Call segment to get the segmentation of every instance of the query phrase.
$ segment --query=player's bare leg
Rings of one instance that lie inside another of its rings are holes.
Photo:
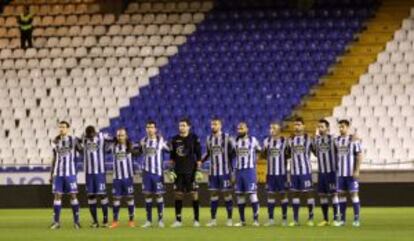
[[[240,218],[240,222],[233,225],[237,227],[246,226],[245,216],[245,212],[246,198],[244,194],[237,194],[237,203],[239,211]]]
[[[292,203],[293,215],[293,219],[294,221],[290,223],[289,224],[290,227],[299,226],[299,218],[300,200],[300,193],[293,191],[292,194]]]
[[[155,196],[157,205],[158,221],[158,227],[163,228],[165,227],[165,225],[163,221],[164,207],[164,198],[162,194],[158,194]]]
[[[177,228],[182,226],[182,219],[181,214],[182,208],[183,192],[177,192],[176,190],[175,195],[175,212],[176,218],[175,222],[170,227]]]
[[[210,206],[211,220],[205,225],[208,227],[213,227],[217,226],[217,222],[216,218],[217,210],[219,202],[219,195],[217,191],[211,191],[210,194]]]
[[[77,198],[77,194],[75,193],[71,193],[70,196],[70,201],[72,208],[74,224],[74,228],[76,229],[80,229],[81,228],[79,220],[79,211],[80,207],[79,202]]]
[[[54,213],[53,222],[50,227],[50,229],[59,229],[60,227],[60,219],[62,196],[62,195],[57,193],[55,194],[54,195],[53,207]]]
[[[140,227],[144,228],[148,228],[152,226],[152,206],[153,200],[152,195],[147,193],[148,194],[144,194],[145,203],[146,215],[146,222]]]
[[[360,219],[359,215],[360,211],[360,201],[358,192],[354,192],[350,193],[350,194],[353,205],[354,215],[354,220],[352,225],[355,227],[359,227],[360,225]]]
[[[191,192],[192,199],[192,203],[194,216],[194,221],[193,226],[196,227],[200,227],[199,218],[199,199],[198,192],[196,191],[192,191],[194,192]]]
[[[129,218],[128,226],[132,228],[136,227],[135,226],[134,218],[135,214],[135,208],[134,197],[132,196],[128,196],[127,199],[128,212]]]
[[[113,202],[113,221],[110,227],[108,228],[114,229],[118,227],[119,225],[119,214],[121,201],[121,197],[115,196]]]
[[[275,225],[274,216],[274,211],[276,203],[276,195],[273,193],[269,193],[267,197],[267,201],[268,215],[268,222],[263,225],[266,226],[273,226]]]

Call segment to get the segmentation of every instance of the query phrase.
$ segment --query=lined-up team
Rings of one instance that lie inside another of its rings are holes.
[[[362,155],[360,140],[354,134],[350,134],[350,124],[348,120],[339,120],[339,136],[330,135],[330,123],[323,118],[318,122],[317,135],[312,137],[304,132],[304,122],[302,118],[294,119],[294,134],[289,138],[281,136],[279,123],[270,123],[269,135],[261,145],[256,138],[249,135],[247,123],[242,122],[237,125],[237,136],[233,138],[222,130],[222,121],[218,118],[211,119],[211,132],[206,141],[207,151],[203,156],[199,137],[191,131],[191,122],[185,118],[179,121],[179,134],[167,141],[157,133],[157,127],[155,121],[148,121],[146,125],[146,136],[138,143],[132,143],[128,138],[126,129],[118,128],[115,139],[104,133],[97,132],[94,127],[88,125],[82,138],[77,138],[69,134],[70,123],[63,121],[59,122],[59,134],[53,141],[53,158],[51,178],[54,196],[52,229],[60,229],[60,217],[63,194],[69,194],[72,208],[75,228],[80,229],[78,191],[75,162],[77,153],[82,155],[85,167],[85,177],[89,208],[92,219],[91,227],[99,227],[98,216],[98,200],[101,205],[103,217],[101,227],[117,228],[119,224],[119,215],[122,198],[127,202],[129,218],[128,225],[135,228],[134,215],[135,209],[133,176],[137,174],[142,175],[142,192],[145,199],[146,221],[141,227],[146,228],[153,226],[152,207],[155,200],[158,215],[157,222],[158,227],[165,227],[163,220],[165,187],[164,182],[164,172],[174,182],[175,212],[175,221],[170,227],[179,227],[183,226],[181,215],[185,194],[191,195],[194,218],[193,226],[200,227],[199,210],[198,183],[204,178],[200,168],[203,162],[210,160],[208,183],[210,194],[210,203],[211,219],[205,226],[212,227],[217,225],[216,215],[219,204],[220,193],[224,200],[227,216],[226,226],[246,226],[245,209],[248,198],[253,210],[253,226],[259,226],[259,202],[257,194],[256,162],[259,156],[267,160],[267,176],[266,180],[268,220],[265,226],[272,226],[276,224],[274,216],[276,201],[280,203],[282,216],[281,226],[298,226],[301,201],[306,201],[308,209],[308,218],[306,225],[315,227],[314,218],[315,199],[312,179],[311,152],[317,157],[318,170],[317,190],[324,219],[317,226],[344,226],[346,218],[347,196],[351,197],[354,213],[353,226],[360,226],[359,214],[360,208],[358,179]],[[113,199],[112,203],[113,219],[110,225],[108,218],[109,202],[106,187],[105,153],[112,153],[113,171]],[[240,217],[240,222],[233,224],[233,192],[235,196]],[[168,168],[164,168],[164,152],[169,152],[172,165]],[[287,219],[289,197],[293,212],[293,221],[288,224]],[[331,203],[333,211],[333,222],[330,222],[328,211]]]

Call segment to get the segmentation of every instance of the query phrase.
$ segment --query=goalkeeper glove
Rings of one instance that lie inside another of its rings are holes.
[[[201,182],[203,179],[203,173],[201,171],[197,170],[195,173],[195,178],[197,182]]]
[[[173,171],[169,171],[166,173],[168,177],[170,180],[170,181],[174,182],[177,177],[176,173]]]

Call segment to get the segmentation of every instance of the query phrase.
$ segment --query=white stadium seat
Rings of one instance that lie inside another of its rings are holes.
[[[25,137],[34,136],[31,142],[21,142],[22,138],[12,143],[14,149],[6,150],[0,145],[0,159],[10,156],[9,162],[23,164],[49,164],[51,160],[50,149],[50,138],[55,137],[57,121],[63,118],[71,121],[75,133],[81,133],[86,122],[103,127],[109,126],[109,118],[119,116],[120,108],[129,105],[129,98],[139,95],[139,88],[149,84],[150,78],[159,74],[160,68],[169,63],[169,57],[178,53],[178,46],[186,42],[186,35],[194,33],[197,24],[205,18],[204,12],[210,10],[213,4],[200,1],[192,2],[148,2],[132,3],[128,5],[126,12],[117,17],[113,14],[101,14],[99,4],[83,0],[78,3],[72,3],[57,1],[50,5],[33,4],[33,9],[36,13],[34,20],[34,47],[24,50],[20,49],[19,32],[15,15],[16,8],[5,7],[5,17],[0,17],[0,36],[9,36],[0,40],[0,114],[1,128],[16,129],[12,136],[0,139],[10,143],[12,137]],[[410,65],[407,65],[403,84],[410,84]],[[400,54],[395,60],[411,59],[411,55]],[[398,96],[395,103],[402,104],[408,100]],[[365,87],[353,92],[357,96],[364,93]],[[355,104],[350,97],[345,99],[350,107]],[[401,33],[400,40],[406,40],[410,35]],[[17,12],[21,12],[21,6],[16,4]],[[407,47],[406,45],[397,45],[397,49]],[[17,147],[25,150],[17,153]],[[403,94],[408,95],[406,87]],[[344,115],[347,109],[341,109]],[[15,118],[20,124],[16,125]]]

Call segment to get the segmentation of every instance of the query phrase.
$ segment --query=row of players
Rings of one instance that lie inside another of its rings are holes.
[[[147,220],[142,227],[147,228],[152,226],[152,205],[155,198],[158,214],[158,227],[164,227],[163,217],[164,201],[164,172],[174,183],[176,221],[170,227],[182,227],[181,213],[184,194],[191,194],[195,227],[200,226],[199,219],[198,182],[204,178],[200,168],[203,162],[210,160],[209,181],[211,212],[211,219],[206,226],[212,227],[217,225],[216,215],[219,204],[219,194],[223,194],[227,215],[226,226],[245,226],[245,204],[248,196],[253,210],[253,226],[259,226],[259,201],[257,195],[256,166],[257,154],[267,159],[267,175],[266,186],[268,193],[267,203],[269,219],[265,226],[275,226],[274,213],[277,198],[280,202],[283,226],[298,226],[301,200],[306,200],[309,213],[306,225],[314,226],[314,214],[315,200],[313,194],[311,159],[311,152],[318,158],[318,176],[317,189],[324,219],[317,226],[345,226],[347,199],[347,194],[351,196],[354,213],[353,226],[360,226],[359,215],[360,209],[358,176],[362,159],[360,140],[350,133],[350,123],[346,120],[339,120],[339,136],[330,135],[329,122],[321,118],[318,124],[318,135],[312,138],[304,132],[304,122],[301,117],[294,120],[294,134],[288,138],[281,136],[279,123],[271,123],[269,136],[264,140],[262,147],[255,137],[249,135],[247,123],[242,122],[237,125],[237,137],[233,138],[228,134],[223,132],[221,120],[217,118],[211,119],[211,134],[206,139],[207,153],[202,157],[200,139],[191,130],[191,122],[185,118],[179,121],[179,133],[168,142],[158,134],[155,121],[148,121],[146,125],[147,136],[138,143],[134,144],[129,140],[125,129],[119,128],[114,139],[102,133],[97,132],[94,127],[88,126],[82,139],[69,135],[69,123],[63,121],[59,123],[59,134],[53,141],[53,160],[51,178],[54,196],[54,219],[50,229],[60,229],[61,198],[63,194],[70,194],[75,228],[80,228],[79,219],[79,203],[77,197],[78,191],[75,164],[76,152],[82,153],[85,165],[87,195],[90,212],[93,220],[91,227],[99,227],[97,215],[98,197],[102,207],[104,227],[115,228],[119,227],[119,212],[122,198],[126,199],[129,216],[128,226],[134,227],[134,195],[133,178],[136,173],[133,156],[141,156],[138,173],[142,176],[142,191],[145,197],[145,205]],[[113,223],[108,225],[108,209],[109,203],[106,190],[104,154],[111,151],[113,159]],[[233,201],[233,188],[236,198],[241,222],[233,224],[232,219]],[[172,165],[171,169],[163,170],[163,155],[165,151],[170,153]],[[287,224],[288,192],[291,193],[291,203],[293,211],[293,221]],[[329,222],[328,211],[330,200],[333,208],[333,223]]]

